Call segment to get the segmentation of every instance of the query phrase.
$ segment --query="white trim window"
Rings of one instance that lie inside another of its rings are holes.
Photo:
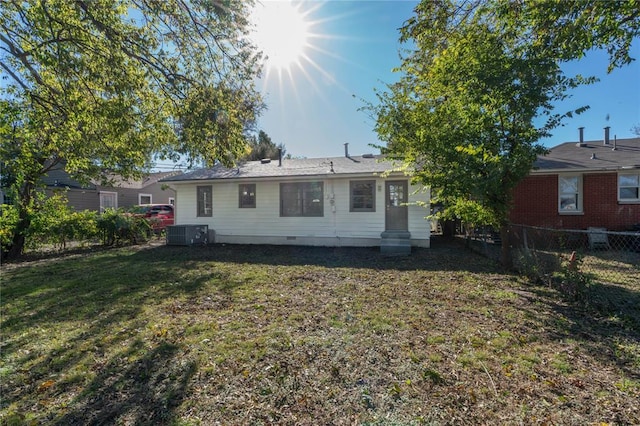
[[[139,193],[138,196],[138,204],[142,205],[143,204],[151,204],[153,203],[152,198],[152,194],[147,194]]]
[[[618,174],[618,200],[621,201],[632,202],[636,202],[640,201],[640,172],[635,174]]]
[[[582,175],[568,175],[562,176],[558,176],[558,184],[559,202],[558,207],[560,213],[577,213],[582,212],[583,191],[582,188]]]
[[[118,209],[117,198],[118,193],[114,192],[100,191],[99,193],[100,209],[100,213],[104,213],[108,209]]]

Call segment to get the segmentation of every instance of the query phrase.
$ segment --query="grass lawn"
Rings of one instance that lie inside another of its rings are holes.
[[[254,246],[173,247],[153,245],[76,254],[2,265],[1,297],[0,424],[112,424],[233,425],[302,424],[325,425],[565,424],[569,425],[640,424],[640,288],[616,286],[616,304],[580,305],[567,301],[550,288],[533,285],[516,276],[503,274],[489,261],[456,245],[435,243],[432,249],[417,250],[409,257],[383,258],[377,250]]]

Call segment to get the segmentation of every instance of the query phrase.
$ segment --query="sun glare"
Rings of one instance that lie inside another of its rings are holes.
[[[310,25],[305,19],[305,15],[289,1],[269,1],[261,0],[255,6],[252,13],[253,31],[253,39],[258,48],[264,53],[266,66],[280,72],[284,70],[290,71],[292,65],[299,64],[308,43]]]

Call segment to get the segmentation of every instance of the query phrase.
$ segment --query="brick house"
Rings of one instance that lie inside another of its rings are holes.
[[[589,227],[599,227],[617,231],[625,231],[640,223],[640,138],[621,139],[610,141],[608,126],[601,141],[584,141],[582,127],[580,131],[580,141],[563,143],[551,149],[548,155],[539,157],[530,174],[516,188],[514,196],[514,206],[510,215],[511,223],[560,229],[585,229]]]

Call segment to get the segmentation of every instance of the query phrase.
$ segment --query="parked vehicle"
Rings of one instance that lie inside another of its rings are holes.
[[[132,209],[132,213],[146,218],[154,231],[159,232],[165,229],[166,227],[174,224],[174,207],[170,204],[146,204],[136,206]]]

